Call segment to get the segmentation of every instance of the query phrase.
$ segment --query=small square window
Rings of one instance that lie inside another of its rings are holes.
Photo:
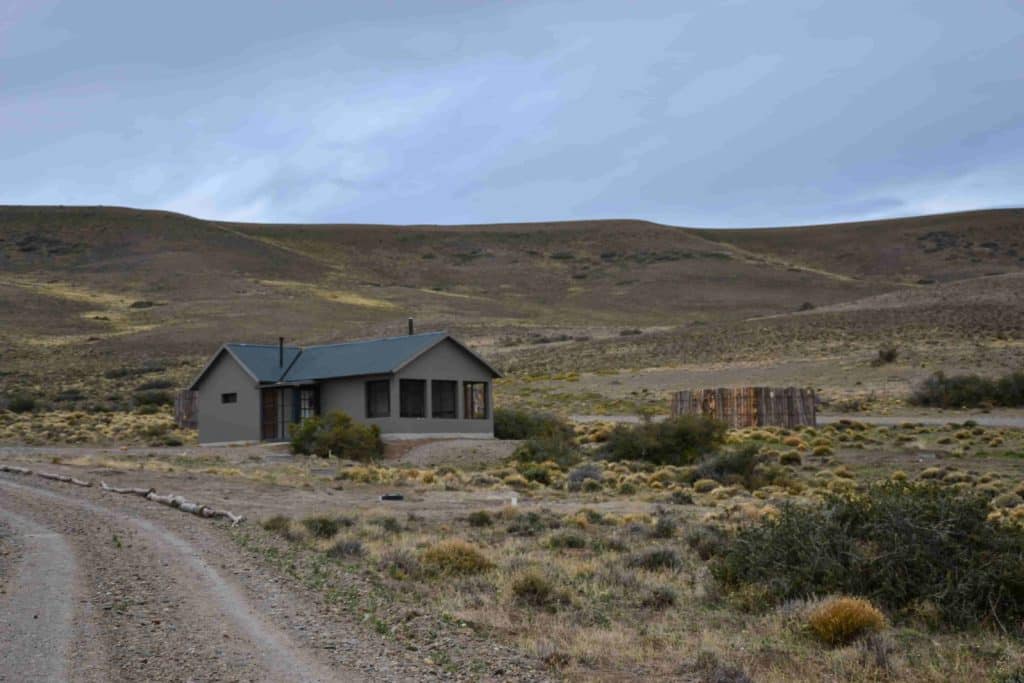
[[[229,393],[221,393],[221,400],[222,404],[230,404],[237,403],[237,393],[233,392]]]
[[[366,382],[366,414],[368,418],[381,418],[390,416],[390,380],[376,380]]]

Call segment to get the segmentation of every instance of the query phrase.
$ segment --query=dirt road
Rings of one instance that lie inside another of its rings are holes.
[[[303,595],[289,590],[281,579],[251,565],[220,535],[210,532],[211,524],[159,506],[141,506],[137,497],[103,494],[93,489],[61,489],[39,480],[0,475],[0,547],[8,548],[0,572],[0,681],[166,681],[310,681],[429,680],[439,676],[429,667],[364,634],[343,619],[326,618]]]

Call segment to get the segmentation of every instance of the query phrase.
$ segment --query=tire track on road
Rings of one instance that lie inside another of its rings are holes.
[[[0,507],[0,516],[20,538],[22,556],[14,568],[13,576],[0,603],[0,681],[64,681],[68,679],[68,650],[73,637],[76,563],[70,547],[64,537],[48,528],[8,509],[9,503]]]

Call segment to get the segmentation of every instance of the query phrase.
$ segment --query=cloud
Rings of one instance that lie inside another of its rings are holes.
[[[260,221],[475,222],[618,216],[685,224],[730,226],[800,223],[1024,203],[1014,151],[1024,147],[1023,39],[1017,30],[1024,12],[1016,3],[918,5],[874,2],[851,5],[804,2],[587,3],[586,10],[565,1],[508,5],[406,2],[391,6],[343,2],[300,13],[278,3],[254,0],[243,18],[229,8],[189,1],[153,10],[101,0],[96,4],[21,5],[0,19],[0,128],[0,201],[12,203],[105,203],[172,209],[211,218]]]

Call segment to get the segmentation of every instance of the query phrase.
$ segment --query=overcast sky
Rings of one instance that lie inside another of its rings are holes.
[[[745,1],[530,2],[432,1],[299,2],[180,0],[173,2],[0,0],[0,204],[105,204],[168,209],[214,219],[287,222],[451,223],[630,217],[681,225],[724,226],[781,225],[1024,205],[1024,3],[1019,0]]]

